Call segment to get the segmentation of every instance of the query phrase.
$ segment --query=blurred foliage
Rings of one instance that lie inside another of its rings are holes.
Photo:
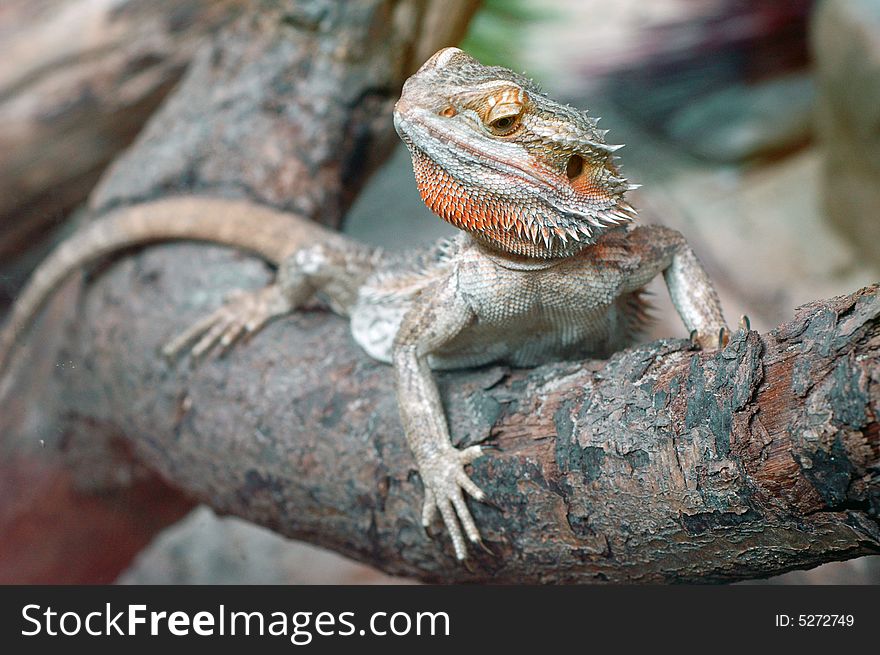
[[[541,3],[530,0],[483,0],[481,7],[472,20],[468,32],[459,46],[485,65],[499,65],[521,71],[521,46],[527,25],[532,22],[546,20],[554,17],[556,12],[541,7]]]

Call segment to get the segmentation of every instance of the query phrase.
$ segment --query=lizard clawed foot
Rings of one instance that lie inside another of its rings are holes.
[[[436,517],[438,510],[451,537],[457,559],[462,562],[467,556],[467,547],[462,533],[462,529],[472,543],[482,544],[482,540],[473,518],[465,502],[463,491],[482,502],[486,494],[464,473],[464,467],[482,454],[481,446],[472,446],[460,451],[450,446],[448,450],[430,456],[421,462],[420,473],[425,489],[425,497],[422,515],[422,525],[426,529]]]
[[[226,352],[244,335],[250,336],[264,327],[270,320],[293,311],[292,305],[277,283],[256,291],[237,291],[230,295],[225,304],[214,312],[196,322],[163,347],[162,354],[169,359],[176,358],[192,341],[197,343],[189,350],[194,359],[200,359],[215,346],[219,345],[222,353]]]

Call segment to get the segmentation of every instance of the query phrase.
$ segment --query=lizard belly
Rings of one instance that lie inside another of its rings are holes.
[[[501,320],[481,319],[471,325],[431,358],[432,368],[442,369],[475,366],[493,362],[529,367],[552,361],[590,356],[604,356],[618,348],[618,335],[613,328],[617,323],[616,308],[612,305],[588,311],[577,311],[564,308],[541,308],[522,315],[502,318]]]
[[[618,295],[615,273],[581,265],[565,271],[510,271],[488,263],[479,253],[465,252],[474,258],[458,265],[457,272],[463,301],[468,303],[475,315],[474,320],[430,356],[427,361],[433,369],[456,369],[498,363],[527,367],[555,360],[604,357],[630,344],[635,333],[630,329],[632,308],[628,305],[631,294]],[[372,358],[391,364],[393,344],[405,315],[417,295],[441,276],[404,271],[379,274],[363,286],[351,314],[351,328],[354,339]]]
[[[607,353],[615,336],[612,329],[615,324],[612,308],[607,307],[589,312],[553,309],[533,311],[523,315],[480,317],[429,358],[431,369],[450,369],[471,367],[497,362],[520,366],[534,366],[547,361]],[[393,343],[409,305],[408,298],[385,298],[381,303],[373,299],[359,301],[351,315],[351,328],[354,339],[373,359],[391,364]]]

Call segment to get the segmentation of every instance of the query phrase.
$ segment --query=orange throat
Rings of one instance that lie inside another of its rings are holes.
[[[544,259],[568,256],[589,245],[570,238],[571,234],[562,228],[548,225],[534,219],[535,211],[525,198],[522,203],[514,204],[508,199],[477,189],[467,187],[420,151],[413,150],[413,163],[416,181],[422,200],[431,211],[454,226],[473,235],[477,240],[504,251],[519,255]]]

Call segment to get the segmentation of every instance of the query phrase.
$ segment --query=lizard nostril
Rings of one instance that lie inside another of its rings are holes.
[[[578,177],[583,172],[584,164],[584,160],[579,154],[574,154],[568,160],[566,168],[566,174],[569,179],[572,180]]]

